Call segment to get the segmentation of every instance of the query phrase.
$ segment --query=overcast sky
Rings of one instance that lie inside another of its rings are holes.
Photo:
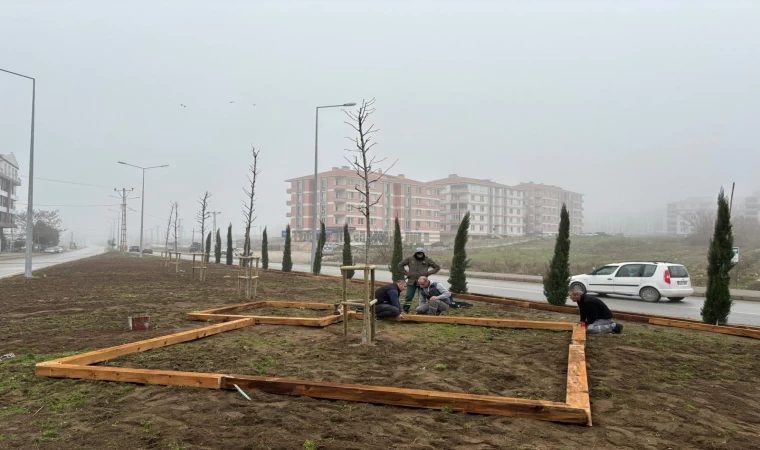
[[[0,67],[37,77],[35,176],[107,186],[140,189],[140,171],[116,164],[117,159],[140,165],[171,164],[169,168],[147,172],[145,228],[164,227],[170,200],[177,200],[188,231],[193,227],[198,198],[206,189],[212,192],[211,208],[221,212],[220,223],[242,230],[241,204],[251,143],[261,150],[261,173],[257,205],[258,223],[279,231],[285,224],[286,179],[313,171],[314,107],[376,97],[377,153],[399,162],[392,172],[428,181],[452,173],[514,184],[524,181],[551,183],[584,194],[588,216],[663,208],[666,202],[699,195],[713,195],[735,180],[739,194],[760,190],[760,1],[434,1],[180,1],[4,1],[0,1]],[[15,152],[23,175],[28,175],[31,82],[0,73],[0,153]],[[36,181],[35,203],[41,205],[116,205],[112,189]],[[320,168],[342,165],[349,129],[339,108],[320,114]],[[107,235],[114,214],[105,207],[59,207],[67,228],[93,237]],[[139,233],[139,213],[129,213],[129,236]],[[25,203],[27,179],[23,178],[19,201]],[[129,205],[139,211],[139,199]]]

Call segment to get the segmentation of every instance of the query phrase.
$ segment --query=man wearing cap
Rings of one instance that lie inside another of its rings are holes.
[[[570,299],[578,305],[580,314],[580,323],[586,330],[587,334],[592,334],[621,333],[623,329],[623,325],[615,322],[612,313],[606,305],[597,297],[584,293],[580,290],[575,289],[570,292]]]
[[[427,277],[440,271],[440,266],[431,259],[425,255],[424,248],[418,246],[413,256],[406,258],[400,262],[398,266],[400,270],[404,272],[409,282],[406,290],[406,294],[403,309],[405,313],[409,313],[417,290],[419,288],[418,281],[420,277]]]

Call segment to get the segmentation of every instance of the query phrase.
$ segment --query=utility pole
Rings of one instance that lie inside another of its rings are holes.
[[[212,211],[209,213],[213,215],[213,227],[212,240],[214,235],[215,236],[217,230],[216,223],[216,218],[217,214],[221,214],[221,212],[213,211]]]
[[[193,245],[195,241],[194,240],[194,233],[195,231],[193,227],[192,232],[191,243],[191,247]]]
[[[126,212],[127,206],[127,198],[129,194],[134,190],[131,189],[122,188],[120,193],[118,189],[114,188],[114,190],[120,197],[122,201],[121,210],[121,221],[120,244],[120,251],[125,253],[128,249],[127,244]]]

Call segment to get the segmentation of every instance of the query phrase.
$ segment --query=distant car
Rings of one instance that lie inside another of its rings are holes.
[[[439,241],[430,245],[431,248],[448,248],[449,246],[449,244],[442,242],[444,241]]]
[[[143,255],[144,254],[153,254],[153,250],[151,249],[146,249],[148,248],[142,250]]]
[[[52,254],[57,253],[55,247],[48,247],[44,249],[43,252],[44,253]]]
[[[64,251],[63,247],[58,246],[56,247],[55,248],[55,253],[62,253]]]
[[[684,265],[665,262],[624,262],[603,266],[586,275],[578,275],[571,277],[571,289],[580,288],[584,293],[588,291],[604,295],[611,294],[638,296],[648,302],[656,302],[665,297],[672,301],[679,301],[693,294],[693,290],[687,269]]]
[[[335,254],[335,251],[334,247],[330,246],[325,246],[323,249],[323,256],[331,256]]]
[[[202,247],[201,243],[195,242],[189,247],[189,252],[192,253],[194,253],[201,252],[202,248]]]
[[[140,250],[139,246],[132,246],[129,248],[129,252],[135,252],[139,253],[140,251]]]

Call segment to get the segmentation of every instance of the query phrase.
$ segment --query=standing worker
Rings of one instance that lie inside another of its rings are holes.
[[[424,248],[418,246],[413,256],[406,258],[399,263],[398,268],[404,272],[409,282],[406,291],[405,301],[403,307],[404,313],[409,313],[416,293],[419,287],[418,280],[421,277],[427,277],[440,271],[441,267],[431,259],[425,255]]]

